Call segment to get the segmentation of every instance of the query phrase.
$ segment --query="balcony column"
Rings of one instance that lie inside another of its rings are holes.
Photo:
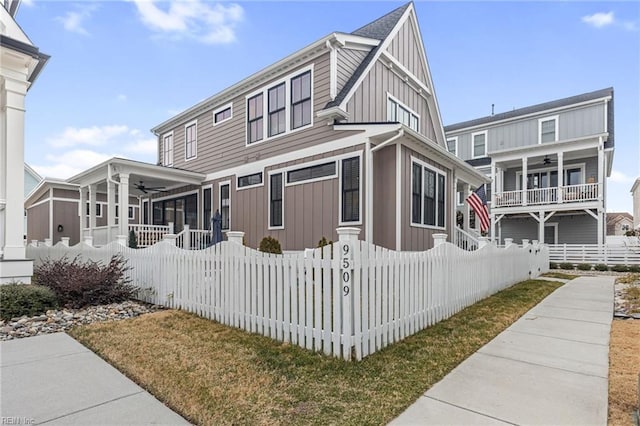
[[[129,196],[129,174],[125,173],[120,173],[119,177],[120,181],[118,188],[119,198],[119,235],[128,235],[128,218]]]
[[[525,206],[527,205],[527,177],[528,173],[527,166],[527,158],[526,156],[522,158],[522,181],[521,186],[522,192],[521,197],[522,195],[522,205]]]
[[[93,233],[96,226],[96,208],[97,202],[96,198],[97,188],[97,184],[90,184],[89,187],[89,235],[93,237]]]
[[[87,187],[79,187],[79,203],[78,207],[79,221],[79,225],[80,231],[79,233],[81,241],[84,234],[84,230],[87,224],[86,206],[87,202],[87,197],[86,195]]]
[[[557,203],[563,203],[564,189],[564,175],[563,168],[564,170],[563,161],[563,152],[558,152],[557,155],[558,164],[557,175],[558,184],[557,182],[558,189],[557,194]]]
[[[538,240],[540,244],[544,243],[544,239],[545,219],[545,211],[540,211],[539,214],[538,223],[539,227],[538,232],[539,233]]]
[[[115,235],[113,235],[113,228],[116,224],[115,217],[116,193],[116,189],[115,182],[108,180],[107,183],[107,223],[108,227],[107,230],[107,234],[108,242],[115,240]]]
[[[463,225],[463,229],[467,232],[470,228],[470,206],[468,202],[466,202],[466,198],[468,197],[470,190],[470,186],[468,183],[464,183],[462,191],[463,191],[464,206]]]
[[[497,186],[496,183],[496,163],[492,159],[491,166],[491,199],[489,200],[491,204],[490,213],[490,229],[491,241],[495,241],[495,231],[496,227],[495,220],[495,216],[493,212],[493,207],[495,204]]]
[[[606,220],[604,220],[606,209],[604,193],[605,177],[605,167],[604,144],[603,137],[599,137],[598,150],[598,207],[597,211],[598,221],[598,245],[603,245],[606,232]]]

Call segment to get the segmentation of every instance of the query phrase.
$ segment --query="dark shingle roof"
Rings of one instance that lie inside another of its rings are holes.
[[[404,5],[399,7],[380,18],[352,32],[351,34],[380,40],[381,42],[387,38],[402,16],[411,3],[409,2]],[[380,47],[380,44],[371,50],[365,57],[353,73],[340,92],[333,101],[328,102],[324,108],[328,108],[340,105],[359,78],[374,58]]]
[[[490,123],[520,116],[544,111],[550,109],[567,106],[573,104],[583,102],[608,96],[613,96],[613,87],[599,90],[570,97],[517,109],[510,111],[467,121],[444,126],[445,133],[461,129]],[[613,141],[613,101],[610,104],[609,124],[610,140]]]

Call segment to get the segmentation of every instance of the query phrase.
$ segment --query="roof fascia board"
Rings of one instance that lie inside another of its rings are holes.
[[[397,70],[406,77],[414,84],[429,95],[432,95],[432,91],[409,70],[396,58],[387,51],[386,50],[382,52],[382,56],[390,62],[389,66]]]
[[[303,61],[307,61],[312,60],[328,52],[327,42],[332,43],[336,38],[336,33],[332,33],[273,64],[255,73],[235,84],[200,102],[186,110],[154,127],[151,129],[152,133],[158,135],[169,129],[191,120],[207,109],[214,108],[245,92],[250,91],[274,76],[287,71],[291,68],[296,66]]]
[[[371,48],[379,45],[381,41],[376,39],[345,33],[338,32],[334,33],[335,37],[335,42],[345,48],[361,48],[366,47],[366,50],[370,50]]]
[[[606,96],[586,101],[553,108],[508,118],[491,122],[468,127],[465,127],[447,132],[447,136],[454,136],[481,128],[487,128],[506,123],[539,116],[543,116],[565,110],[569,110],[583,107],[601,102],[606,102],[611,100],[611,96]],[[457,125],[455,123],[449,126]]]
[[[24,202],[25,207],[32,204],[36,200],[45,193],[49,191],[50,188],[63,189],[73,190],[77,190],[81,187],[76,184],[70,183],[66,181],[50,178],[45,178],[28,194]]]

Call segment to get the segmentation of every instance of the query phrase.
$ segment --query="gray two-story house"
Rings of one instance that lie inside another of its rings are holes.
[[[550,244],[604,244],[606,232],[606,178],[610,175],[614,150],[614,129],[613,88],[596,91],[445,126],[448,150],[491,178],[490,197],[491,237],[500,241],[512,237],[517,243],[524,239],[537,240]]]
[[[433,233],[454,233],[455,213],[454,188],[461,182],[476,186],[488,180],[484,175],[448,151],[435,93],[413,3],[408,3],[350,33],[334,32],[180,113],[151,129],[158,139],[158,163],[153,165],[118,159],[110,160],[67,180],[78,187],[80,205],[89,207],[80,209],[80,236],[94,236],[94,244],[102,244],[139,227],[117,219],[114,205],[126,203],[131,196],[138,197],[140,225],[161,230],[170,225],[176,234],[188,229],[208,230],[215,211],[220,212],[223,231],[243,231],[247,245],[255,248],[264,236],[276,237],[286,251],[315,247],[322,237],[337,240],[336,227],[359,227],[361,239],[396,250],[424,250],[433,246]],[[96,203],[104,202],[102,227],[96,218]]]

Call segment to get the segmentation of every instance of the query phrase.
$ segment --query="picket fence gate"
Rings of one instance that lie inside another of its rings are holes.
[[[594,265],[598,264],[613,265],[640,265],[640,245],[588,244],[590,245],[570,244],[559,244],[555,245],[549,245],[550,257],[550,261],[562,263],[563,262],[576,264],[583,263]]]
[[[337,243],[302,253],[279,255],[263,253],[233,242],[223,242],[203,250],[183,250],[165,241],[143,249],[132,249],[116,242],[98,248],[82,243],[72,247],[60,243],[54,246],[28,244],[27,255],[35,260],[36,268],[44,259],[75,258],[107,263],[113,255],[123,255],[129,262],[128,278],[139,288],[139,298],[147,302],[184,310],[232,326],[347,360],[360,359],[450,316],[472,304],[520,281],[535,277],[548,270],[548,248],[536,245],[498,247],[488,244],[475,251],[464,250],[445,242],[425,252],[397,252],[357,240],[357,228],[338,228],[340,239]]]

